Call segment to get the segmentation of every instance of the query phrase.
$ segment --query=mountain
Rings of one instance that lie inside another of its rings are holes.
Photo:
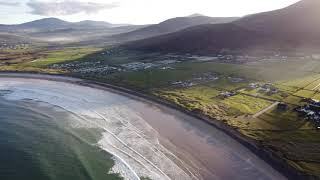
[[[133,42],[125,45],[127,48],[143,50],[156,51],[190,53],[215,53],[225,49],[233,50],[250,51],[260,49],[262,51],[293,51],[299,49],[319,49],[320,45],[320,0],[303,0],[299,2],[283,9],[247,16],[227,24],[219,24],[203,25],[195,27],[169,34]]]
[[[63,27],[73,24],[56,18],[44,18],[46,19],[42,19],[29,22],[21,24],[13,25],[0,25],[0,31],[3,32],[13,32],[28,31],[46,29],[54,29]]]
[[[302,38],[300,39],[305,40],[305,38],[312,39],[312,38],[320,35],[320,20],[319,22],[320,14],[320,0],[303,0],[286,8],[269,12],[261,13],[245,17],[235,22],[237,24],[245,28],[252,30],[269,34],[275,35],[279,37],[283,37],[293,39]]]
[[[83,26],[82,22],[81,25],[74,25],[70,28],[65,28],[49,30],[45,30],[33,32],[30,32],[26,34],[27,36],[40,41],[51,42],[75,43],[76,42],[84,42],[84,45],[87,41],[87,45],[97,44],[100,42],[106,40],[102,37],[107,37],[118,34],[123,33],[124,33],[136,30],[145,26],[136,25],[115,27],[107,27],[107,25],[104,26],[100,25],[94,26],[94,25],[82,27],[79,26]]]
[[[46,18],[44,19],[37,20],[30,22],[25,23],[17,25],[16,24],[16,28],[27,29],[56,29],[61,28],[72,25],[72,23],[55,18]]]
[[[120,40],[135,40],[142,39],[155,36],[166,34],[174,32],[190,27],[205,24],[212,24],[225,23],[233,21],[237,19],[236,17],[211,17],[199,15],[197,14],[198,15],[194,15],[186,17],[179,17],[170,19],[165,21],[158,24],[148,26],[144,28],[138,30],[123,34],[120,34],[114,37]]]
[[[0,33],[16,35],[20,37],[27,37],[37,41],[53,43],[54,42],[66,43],[70,43],[82,41],[89,41],[93,39],[99,39],[105,36],[111,36],[117,34],[124,33],[136,30],[145,26],[134,25],[116,24],[112,24],[107,22],[101,21],[89,21],[91,20],[76,22],[69,22],[65,21],[55,18],[46,18],[38,20],[21,24],[13,25],[0,25]]]
[[[204,16],[204,15],[197,13],[193,14],[192,14],[187,17],[195,17],[200,16]]]
[[[202,25],[193,27],[177,32],[165,35],[155,37],[138,41],[131,42],[123,46],[130,49],[149,51],[171,52],[175,53],[197,53],[202,54],[219,53],[222,49],[253,50],[259,48],[268,48],[273,46],[276,42],[281,44],[281,42],[275,40],[273,37],[243,28],[235,24],[231,23],[224,23],[226,24],[209,25],[211,24]]]
[[[5,32],[32,32],[47,31],[51,31],[63,29],[101,29],[117,27],[126,26],[131,26],[129,25],[112,24],[107,22],[101,21],[89,21],[91,20],[77,22],[73,23],[73,22],[64,21],[60,19],[56,18],[45,18],[43,19],[37,20],[21,24],[13,25],[0,25],[0,31]]]

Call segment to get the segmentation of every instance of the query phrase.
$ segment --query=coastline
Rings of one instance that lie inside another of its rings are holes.
[[[220,121],[209,118],[193,112],[188,111],[172,103],[149,94],[144,94],[140,92],[117,86],[105,83],[102,83],[90,80],[80,79],[76,77],[67,76],[63,75],[55,75],[36,73],[10,73],[6,72],[4,73],[0,73],[0,77],[21,78],[39,79],[69,83],[107,91],[118,94],[143,102],[154,105],[159,107],[170,108],[183,113],[190,116],[202,121],[218,129],[237,141],[259,157],[267,163],[273,168],[285,176],[289,179],[295,178],[302,179],[308,178],[311,179],[314,177],[307,177],[300,173],[296,171],[285,162],[275,156],[270,152],[266,150],[261,148],[257,143],[245,137],[240,133],[236,130],[231,127]]]
[[[98,130],[100,138],[93,142],[93,145],[99,147],[100,151],[105,151],[121,160],[122,164],[117,162],[110,173],[119,173],[126,179],[140,179],[136,177],[148,177],[155,180],[170,179],[179,179],[184,180],[191,179],[187,173],[183,171],[177,164],[175,164],[172,158],[166,155],[169,150],[159,144],[157,132],[142,118],[138,112],[130,108],[130,104],[141,104],[139,102],[127,97],[120,95],[114,93],[70,83],[73,79],[68,79],[63,82],[59,81],[45,80],[31,78],[12,77],[4,77],[0,79],[0,89],[10,92],[2,96],[8,100],[17,101],[24,100],[43,104],[47,104],[51,107],[57,107],[67,112],[71,115],[70,120],[72,120],[70,126],[75,129],[82,128],[89,129],[93,128]]]

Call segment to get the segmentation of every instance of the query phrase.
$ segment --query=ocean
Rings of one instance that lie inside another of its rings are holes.
[[[25,101],[10,101],[0,98],[0,179],[3,180],[94,180],[113,180],[122,179],[116,174],[108,173],[114,164],[112,156],[95,145],[100,138],[101,134],[99,129],[72,128],[72,115],[65,111],[56,107],[32,102],[27,100]]]

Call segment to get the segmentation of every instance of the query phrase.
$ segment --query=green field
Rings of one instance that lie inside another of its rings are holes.
[[[40,58],[24,63],[18,65],[20,66],[29,67],[44,67],[53,64],[71,61],[77,60],[82,58],[87,55],[101,50],[101,48],[86,47],[84,48],[68,48],[61,50],[55,50],[47,52],[44,52],[40,54]]]
[[[1,71],[16,71],[33,72],[52,73],[57,74],[62,73],[66,73],[69,71],[65,69],[52,69],[47,66],[58,63],[63,63],[71,61],[76,61],[80,60],[86,56],[93,53],[101,50],[101,48],[89,47],[75,47],[73,48],[56,49],[48,50],[43,50],[43,48],[37,48],[29,49],[22,51],[12,51],[8,53],[10,54],[5,54],[6,57],[10,59],[5,65],[1,65],[0,68]]]

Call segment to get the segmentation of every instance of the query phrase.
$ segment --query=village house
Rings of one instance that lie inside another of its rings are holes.
[[[220,93],[219,97],[223,99],[230,97],[235,96],[237,93],[233,91],[229,92],[230,91],[228,91]]]
[[[259,90],[261,92],[263,92],[271,95],[272,94],[278,93],[278,89],[275,87],[274,86],[274,85],[270,83],[265,83],[267,84],[262,85]]]
[[[313,99],[309,99],[308,103],[310,104],[306,105],[296,108],[295,110],[306,119],[310,121],[315,125],[317,129],[320,129],[320,102],[317,100]]]
[[[257,83],[250,83],[248,86],[248,88],[252,89],[256,89],[259,88],[259,84]]]

